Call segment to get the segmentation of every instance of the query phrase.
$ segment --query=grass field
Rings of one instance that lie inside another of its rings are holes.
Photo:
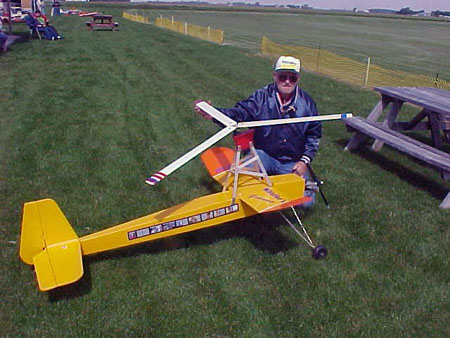
[[[447,38],[450,22],[427,20],[400,20],[387,17],[346,16],[340,15],[272,13],[213,11],[167,10],[157,9],[155,10],[138,10],[139,13],[150,17],[153,23],[155,17],[162,15],[167,18],[174,16],[174,20],[221,29],[225,31],[225,42],[259,51],[262,36],[265,35],[270,39],[278,43],[294,45],[302,45],[314,48],[318,47],[366,63],[367,57],[371,56],[371,62],[386,68],[433,76],[437,73],[442,78],[450,81],[450,60],[447,53],[450,48],[450,39]]]
[[[145,25],[121,19],[119,10],[110,9],[120,23],[119,32],[87,32],[83,17],[59,17],[53,22],[65,39],[57,42],[31,40],[13,45],[10,52],[0,56],[0,124],[0,193],[2,204],[0,211],[1,266],[0,271],[0,335],[6,337],[87,337],[91,336],[208,337],[247,337],[388,336],[441,337],[449,334],[450,213],[437,207],[449,188],[435,172],[388,148],[375,155],[367,147],[353,154],[342,151],[350,136],[340,122],[325,123],[320,152],[314,163],[315,170],[326,183],[324,189],[332,208],[326,209],[321,201],[301,218],[314,238],[328,247],[329,255],[325,262],[311,259],[309,250],[277,215],[258,217],[175,238],[87,258],[84,262],[85,274],[80,283],[49,293],[39,292],[31,269],[18,260],[18,246],[23,202],[49,197],[56,200],[79,236],[218,190],[198,160],[194,160],[155,188],[144,185],[144,178],[217,131],[217,127],[193,114],[191,103],[197,99],[211,99],[216,106],[230,106],[270,81],[272,60],[257,57],[235,46],[218,46]],[[316,100],[321,114],[351,111],[355,114],[366,116],[378,99],[375,94],[310,74],[304,73],[301,84]]]

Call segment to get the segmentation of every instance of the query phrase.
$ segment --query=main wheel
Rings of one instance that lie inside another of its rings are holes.
[[[326,247],[322,245],[317,245],[313,250],[312,257],[316,259],[322,259],[326,258],[328,252]]]

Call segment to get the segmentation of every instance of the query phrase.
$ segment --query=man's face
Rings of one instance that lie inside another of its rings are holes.
[[[298,82],[299,78],[298,74],[296,74],[292,72],[284,72],[280,71],[282,72],[274,72],[273,75],[274,81],[276,84],[279,92],[283,95],[289,95],[293,93],[296,86]]]

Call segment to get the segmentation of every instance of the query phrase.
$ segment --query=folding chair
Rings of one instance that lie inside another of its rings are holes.
[[[26,23],[30,30],[30,40],[35,32],[39,39],[42,39],[41,34],[39,33],[44,32],[45,27],[40,24],[37,20],[30,15],[27,15],[25,18]]]

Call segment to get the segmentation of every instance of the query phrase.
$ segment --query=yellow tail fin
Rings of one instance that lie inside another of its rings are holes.
[[[25,203],[24,207],[20,243],[20,257],[26,264],[34,265],[40,291],[45,291],[75,282],[82,277],[83,273],[81,246],[78,237],[55,201],[48,199]]]

